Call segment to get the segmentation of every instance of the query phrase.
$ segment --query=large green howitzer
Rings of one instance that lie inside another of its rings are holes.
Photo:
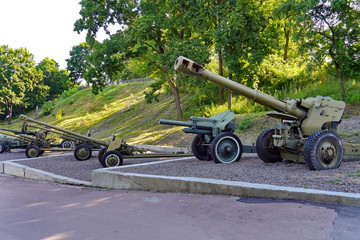
[[[341,101],[337,101],[329,97],[316,96],[316,98],[296,99],[290,99],[280,100],[257,90],[249,88],[243,85],[213,73],[191,60],[181,56],[175,61],[175,70],[191,76],[198,77],[212,82],[248,98],[248,99],[277,111],[273,113],[268,113],[268,116],[280,119],[280,123],[273,128],[263,131],[258,137],[256,143],[256,150],[260,159],[265,162],[278,162],[284,159],[306,163],[309,169],[314,170],[332,169],[337,168],[340,164],[344,154],[353,155],[360,155],[360,145],[348,143],[343,144],[340,138],[336,133],[336,129],[341,120],[345,107],[345,102]],[[231,156],[231,152],[241,152],[242,150],[235,147],[230,148],[224,144],[213,145],[212,154],[213,158],[225,153]],[[240,145],[232,135],[234,139],[224,138],[218,142],[232,142],[231,146]]]
[[[228,154],[227,156],[223,155],[222,157],[218,158],[214,158],[214,161],[218,163],[221,162],[225,162],[227,163],[239,160],[243,151],[249,153],[254,153],[256,150],[254,146],[242,145],[240,141],[237,141],[237,137],[233,133],[235,130],[235,124],[233,121],[235,117],[235,114],[229,110],[222,113],[214,115],[208,118],[192,116],[190,118],[190,122],[168,120],[160,119],[159,123],[169,125],[181,126],[188,127],[183,129],[183,132],[188,133],[196,134],[192,142],[191,147],[192,152],[197,159],[202,160],[211,160],[211,149],[212,144],[217,144],[219,138],[226,136],[230,136],[236,140],[232,143],[235,145],[229,145],[229,142],[223,143],[229,148],[238,148],[243,150],[239,155]]]
[[[35,139],[34,137],[25,135],[18,134],[14,134],[14,130],[6,129],[1,128],[0,133],[0,153],[6,152],[10,152],[12,148],[13,149],[17,148],[21,148],[25,149],[27,146],[27,144]]]
[[[109,141],[106,141],[87,136],[77,133],[58,127],[36,120],[30,118],[22,114],[19,119],[27,123],[31,123],[39,125],[37,126],[32,125],[32,127],[39,127],[39,126],[43,129],[46,127],[45,131],[50,131],[59,135],[67,139],[71,139],[75,145],[74,154],[75,158],[80,161],[88,160],[91,156],[93,150],[99,150],[98,158],[101,164],[105,167],[122,165],[123,159],[122,155],[131,156],[136,152],[143,153],[147,150],[138,148],[134,146],[129,145],[123,140],[113,135]],[[34,157],[42,150],[66,150],[62,148],[58,149],[50,149],[36,148],[36,146],[31,146],[32,148]]]

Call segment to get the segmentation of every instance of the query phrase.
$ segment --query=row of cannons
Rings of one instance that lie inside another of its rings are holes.
[[[314,98],[280,100],[257,90],[245,86],[208,71],[202,66],[184,57],[179,57],[175,63],[175,70],[188,75],[198,77],[212,82],[250,99],[275,111],[266,115],[280,120],[275,126],[260,133],[254,146],[243,145],[239,137],[234,134],[235,128],[234,120],[235,114],[229,110],[207,118],[192,116],[188,122],[161,119],[158,123],[185,127],[182,131],[195,135],[191,145],[191,151],[198,160],[213,160],[217,163],[230,163],[239,161],[243,153],[256,153],[263,162],[272,163],[288,160],[303,163],[311,170],[321,170],[338,168],[344,155],[360,155],[360,144],[348,143],[343,143],[336,131],[338,125],[345,110],[345,102],[337,101],[329,97],[318,96]],[[44,151],[73,150],[75,158],[81,161],[89,159],[93,151],[99,151],[98,158],[103,167],[110,167],[122,165],[124,156],[144,156],[146,150],[129,145],[124,141],[113,135],[108,142],[76,133],[35,120],[22,115],[20,119],[24,121],[22,131],[10,130],[12,134],[1,129],[0,133],[16,140],[16,143],[7,141],[0,142],[0,153],[12,148],[21,147],[26,148],[26,157],[39,157]],[[48,132],[56,134],[63,140],[59,143],[47,137]],[[37,131],[28,131],[28,128],[37,128]]]

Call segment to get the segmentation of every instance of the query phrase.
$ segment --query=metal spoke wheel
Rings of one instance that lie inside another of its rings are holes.
[[[198,135],[195,136],[192,142],[191,148],[192,152],[194,155],[198,160],[208,160],[208,147],[203,145],[204,142],[205,144],[205,140],[203,135],[198,134]]]
[[[275,129],[267,129],[263,131],[262,131],[258,137],[256,143],[256,150],[259,157],[263,162],[268,163],[273,163],[282,161],[279,149],[273,145],[273,140],[272,135],[276,134],[275,133]]]
[[[74,153],[74,155],[77,160],[82,161],[87,160],[91,157],[92,153],[91,147],[85,144],[80,144],[75,148]]]
[[[26,149],[25,153],[28,158],[32,158],[40,156],[41,152],[41,150],[39,149],[40,148],[34,145],[29,145]]]
[[[338,168],[340,166],[342,158],[344,154],[344,150],[343,145],[339,136],[335,132],[328,130],[321,130],[313,133],[309,136],[305,143],[304,150],[304,158],[307,165],[310,170],[322,170]]]
[[[73,142],[69,140],[64,140],[60,143],[60,147],[63,148],[73,148],[74,146]]]
[[[98,155],[98,159],[101,164],[101,160],[104,154],[107,150],[107,148],[103,148],[99,151]]]
[[[119,166],[123,164],[123,158],[120,152],[116,150],[112,150],[107,152],[102,156],[101,161],[101,163],[103,167],[114,167]]]
[[[212,157],[216,163],[230,163],[241,160],[240,159],[243,151],[242,148],[242,144],[240,140],[235,134],[227,132],[224,132],[215,137],[211,145],[211,153]]]

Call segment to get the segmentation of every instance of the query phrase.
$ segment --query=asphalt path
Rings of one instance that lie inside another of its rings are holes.
[[[0,174],[0,239],[28,239],[132,239],[198,239],[348,239],[359,239],[360,231],[360,208],[347,206],[267,199],[229,197],[227,196],[145,192],[135,191],[123,191],[92,189],[68,186],[28,180]]]

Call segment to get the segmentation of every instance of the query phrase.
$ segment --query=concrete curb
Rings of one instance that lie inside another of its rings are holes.
[[[26,166],[10,161],[5,161],[2,165],[2,169],[3,169],[2,173],[10,175],[28,179],[44,181],[48,181],[49,182],[65,184],[83,186],[92,186],[91,182],[74,179],[58,175],[48,172],[36,169]]]
[[[347,193],[316,190],[260,184],[209,179],[185,177],[180,177],[158,176],[133,173],[124,173],[112,171],[111,169],[100,169],[92,171],[92,184],[96,187],[101,187],[114,189],[129,190],[156,191],[163,192],[179,192],[201,194],[211,194],[232,195],[242,197],[257,197],[283,199],[291,199],[329,203],[350,205],[355,206],[360,206],[360,194]],[[161,161],[150,164],[161,164]],[[177,159],[181,161],[186,159]],[[118,169],[123,167],[116,167]]]

